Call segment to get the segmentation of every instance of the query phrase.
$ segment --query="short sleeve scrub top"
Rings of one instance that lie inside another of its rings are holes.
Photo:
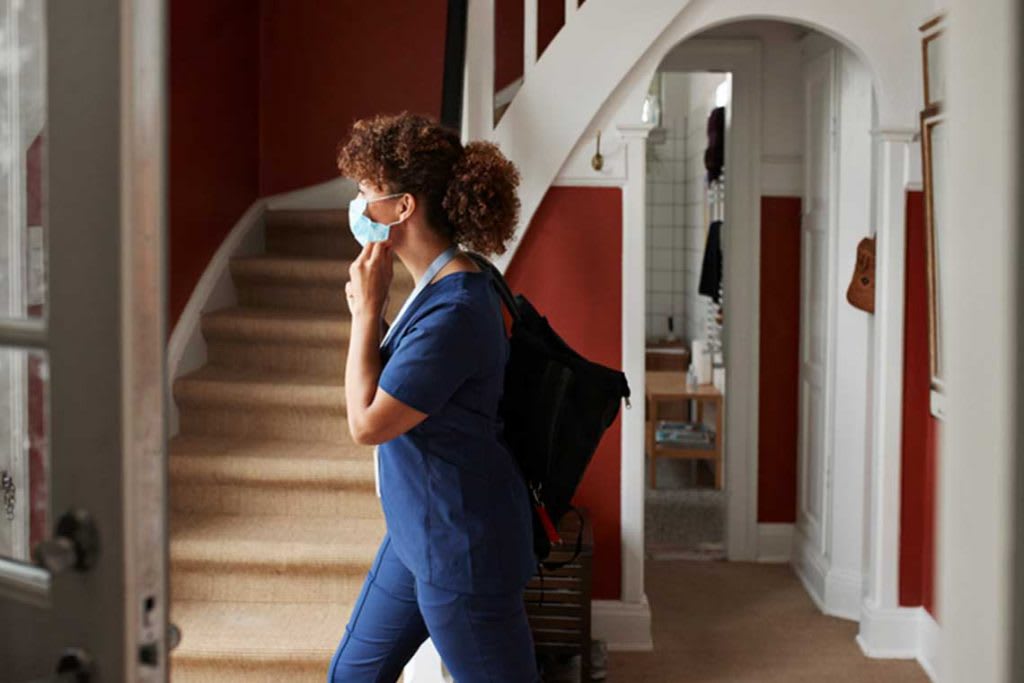
[[[487,272],[456,271],[426,285],[403,313],[381,350],[380,389],[429,416],[405,433],[378,446],[378,482],[383,511],[394,552],[420,581],[460,593],[489,594],[522,590],[536,569],[532,538],[532,520],[528,489],[501,434],[502,422],[498,412],[509,348],[498,295]]]

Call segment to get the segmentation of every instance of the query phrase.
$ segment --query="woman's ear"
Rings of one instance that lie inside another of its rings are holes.
[[[399,221],[404,222],[408,220],[412,216],[416,209],[417,204],[415,196],[411,193],[404,193],[399,199],[398,205]]]

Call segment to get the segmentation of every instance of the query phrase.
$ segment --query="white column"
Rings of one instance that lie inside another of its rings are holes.
[[[644,588],[644,426],[646,321],[646,223],[645,206],[646,184],[646,143],[652,124],[618,125],[617,130],[625,142],[625,181],[622,200],[622,365],[630,386],[632,407],[621,410],[621,518],[622,574],[621,601],[629,603],[646,603]]]
[[[912,174],[918,147],[914,142],[915,129],[879,129],[873,131],[876,149],[875,195],[877,199],[876,238],[876,302],[871,345],[869,478],[866,522],[865,565],[862,612],[858,641],[867,654],[879,654],[892,648],[906,631],[903,614],[898,608],[901,448],[903,369],[906,190]]]
[[[494,29],[495,19],[494,0],[469,0],[468,5],[463,111],[462,136],[463,141],[490,139],[493,130],[494,112],[494,70],[495,62]]]

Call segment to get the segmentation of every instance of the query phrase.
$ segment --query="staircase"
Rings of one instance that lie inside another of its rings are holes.
[[[229,265],[239,305],[204,314],[200,325],[208,348],[208,364],[174,380],[173,393],[180,415],[180,430],[169,443],[171,600],[171,621],[181,627],[182,639],[170,658],[173,683],[282,683],[322,681],[386,527],[374,486],[372,447],[353,443],[348,432],[343,381],[350,323],[344,290],[350,263],[360,251],[342,211],[270,211],[266,217],[265,254],[236,258]],[[411,276],[396,258],[388,314],[391,320],[414,286]]]

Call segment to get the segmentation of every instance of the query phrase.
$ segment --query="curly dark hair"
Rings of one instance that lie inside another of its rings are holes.
[[[520,204],[516,190],[521,177],[514,164],[504,156],[496,144],[488,141],[472,141],[463,146],[457,132],[427,116],[404,111],[393,115],[380,115],[355,121],[348,142],[338,147],[337,166],[343,176],[372,183],[389,193],[406,192],[414,194],[425,206],[427,223],[455,243],[485,254],[503,254],[517,224]]]

